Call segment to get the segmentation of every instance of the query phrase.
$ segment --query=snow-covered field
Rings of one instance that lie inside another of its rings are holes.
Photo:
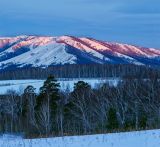
[[[160,130],[152,130],[148,131],[139,131],[135,132],[117,133],[101,135],[95,135],[79,136],[63,137],[35,139],[23,139],[18,137],[6,136],[5,137],[1,136],[0,139],[0,147],[160,147]]]
[[[4,80],[0,81],[0,94],[4,94],[8,91],[6,90],[15,90],[19,92],[23,92],[24,89],[29,85],[31,85],[36,88],[36,92],[38,93],[39,92],[39,88],[43,85],[44,81],[45,80],[35,80],[29,79],[31,80]],[[75,83],[77,83],[79,81],[84,81],[88,83],[94,88],[95,88],[100,85],[102,85],[102,84],[107,82],[111,85],[117,85],[117,84],[119,80],[117,79],[110,78],[106,79],[59,79],[58,82],[59,82],[61,87],[60,86],[61,90],[69,89],[71,91],[73,90],[74,84]]]

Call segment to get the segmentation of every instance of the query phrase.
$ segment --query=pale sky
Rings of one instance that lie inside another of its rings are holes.
[[[57,36],[64,35],[83,36],[92,37],[96,39],[133,44],[147,47],[151,47],[160,48],[160,0],[0,0],[0,36],[6,36],[29,35],[38,35]]]

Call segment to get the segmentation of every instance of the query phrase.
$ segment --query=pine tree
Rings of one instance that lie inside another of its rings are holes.
[[[43,126],[44,129],[45,127],[45,134],[47,135],[52,132],[50,131],[53,130],[55,131],[56,129],[54,124],[58,106],[58,103],[60,99],[59,92],[59,88],[60,86],[58,82],[57,84],[57,80],[53,77],[55,76],[49,76],[45,82],[44,81],[44,85],[40,88],[40,93],[38,97],[37,98],[37,104],[36,109],[38,113],[37,112],[38,116],[37,118],[40,120],[38,120],[41,126]]]
[[[82,81],[78,81],[78,82],[74,84],[74,89],[73,93],[76,93],[81,94],[85,92],[89,92],[87,91],[91,89],[91,86],[86,82]]]
[[[60,85],[54,77],[55,76],[49,76],[46,81],[45,81],[43,85],[40,89],[40,93],[38,97],[37,98],[37,108],[41,106],[43,103],[47,103],[48,99],[52,110],[52,112],[56,109],[58,100],[60,99],[59,94],[59,89]]]
[[[34,104],[35,102],[36,95],[35,91],[36,87],[35,89],[32,85],[29,85],[29,87],[28,85],[24,91],[23,96],[23,112],[22,110],[23,115],[26,115],[27,111],[29,111],[29,109],[30,105],[29,105],[31,102],[31,100]]]
[[[139,126],[141,129],[145,129],[147,126],[147,119],[146,115],[143,115],[140,120],[139,125]]]
[[[25,130],[26,128],[26,133],[30,133],[30,132],[34,131],[35,125],[36,127],[35,122],[36,124],[35,119],[35,112],[36,100],[36,96],[35,89],[37,89],[32,86],[30,85],[24,90],[22,104],[20,105],[24,106],[22,108],[22,112],[26,125]],[[30,129],[31,128],[33,129]]]
[[[68,103],[67,107],[68,107],[67,109],[72,111],[69,111],[69,114],[72,114],[72,118],[74,122],[78,127],[80,124],[81,128],[80,132],[81,131],[85,133],[89,132],[91,129],[90,123],[91,117],[89,109],[89,105],[88,105],[91,101],[91,96],[92,90],[91,92],[91,87],[88,83],[81,81],[80,81],[76,83],[74,87],[74,91],[71,94],[71,99],[70,103]],[[66,114],[67,116],[67,112],[66,110]],[[80,121],[77,121],[78,120]]]
[[[110,108],[108,114],[108,123],[107,127],[109,130],[113,130],[118,129],[119,125],[116,113],[116,110],[114,108]]]

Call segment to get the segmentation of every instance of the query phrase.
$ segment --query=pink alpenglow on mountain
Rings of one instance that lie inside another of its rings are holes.
[[[79,38],[71,36],[50,37],[36,36],[18,36],[16,37],[6,37],[0,38],[0,68],[2,69],[12,67],[10,66],[21,67],[29,66],[36,67],[46,67],[52,65],[76,64],[85,64],[94,63],[103,64],[107,63],[120,64],[134,64],[141,65],[160,66],[160,50],[152,48],[145,48],[132,45],[102,41],[90,38],[84,38],[86,37]]]

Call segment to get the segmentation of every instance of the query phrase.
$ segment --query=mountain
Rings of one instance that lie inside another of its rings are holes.
[[[71,36],[50,37],[36,36],[19,36],[15,37],[6,37],[0,38],[0,69],[4,69],[14,67],[18,67],[18,68],[27,66],[38,67],[44,67],[52,65],[76,64],[83,64],[96,63],[103,64],[107,63],[120,64],[134,64],[141,65],[160,66],[160,50],[152,48],[148,48],[140,47],[132,45],[102,41],[90,38],[79,38]]]

